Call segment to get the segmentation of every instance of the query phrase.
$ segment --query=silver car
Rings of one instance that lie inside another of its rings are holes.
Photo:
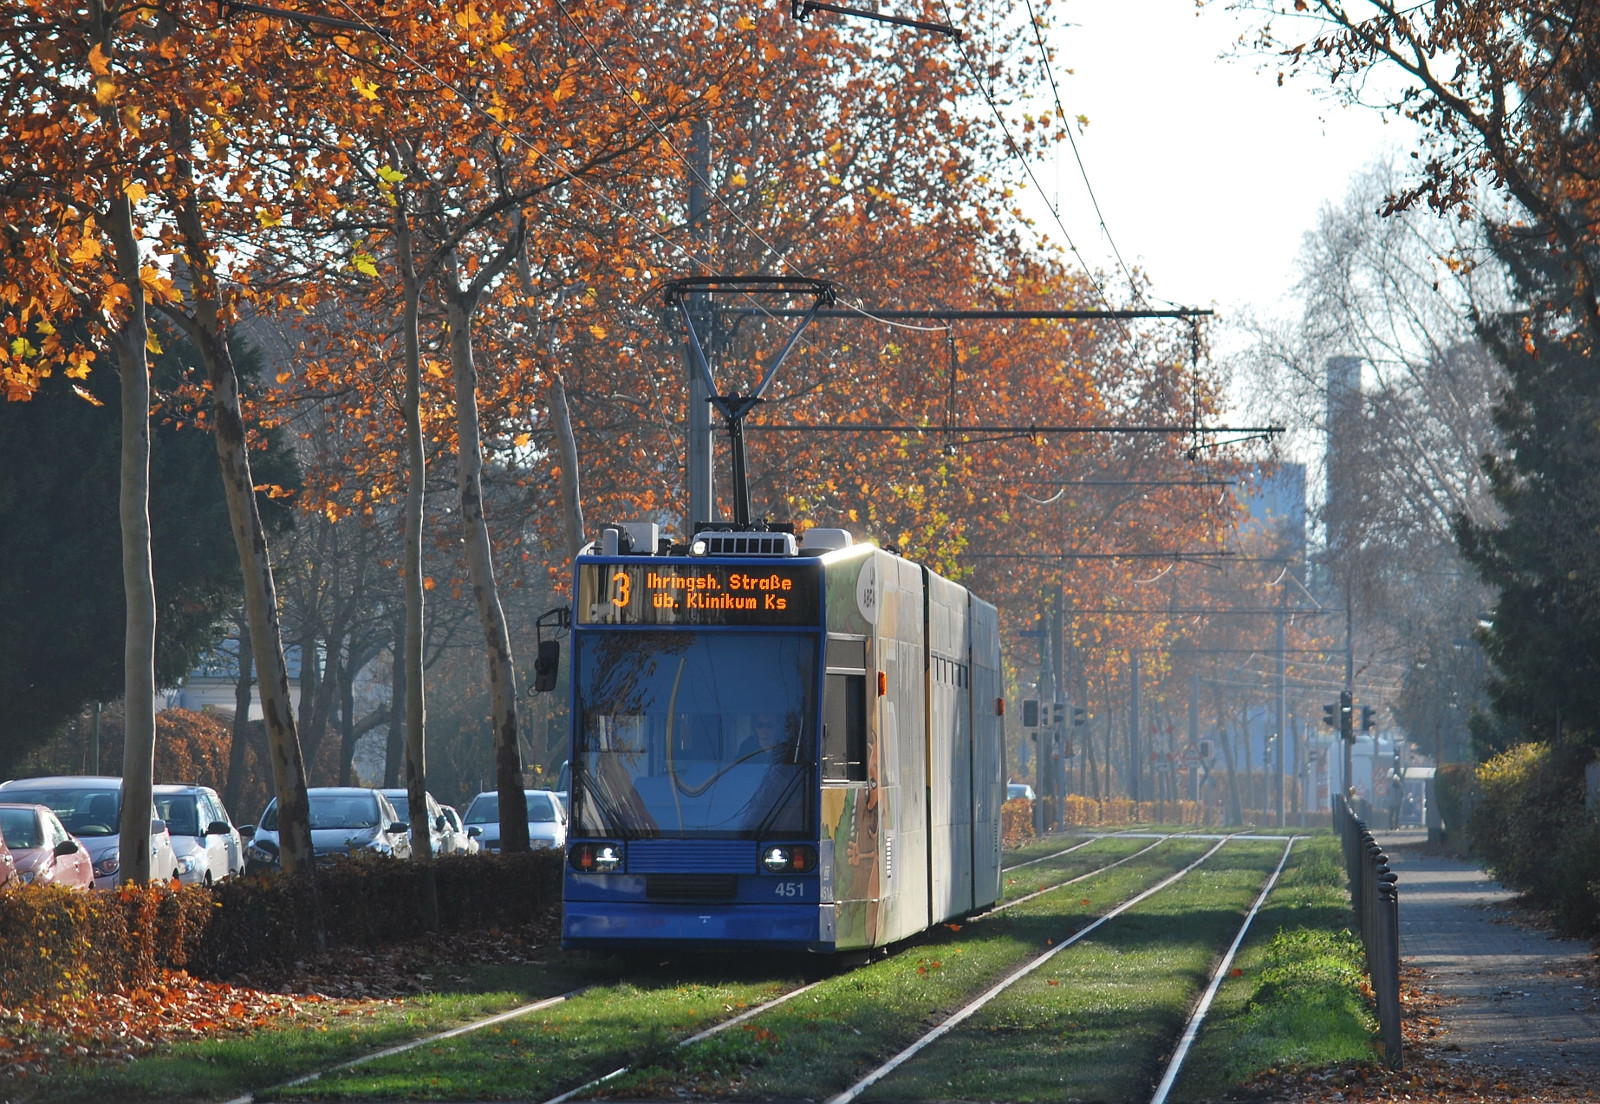
[[[117,885],[120,868],[120,821],[122,798],[122,780],[118,777],[96,776],[58,776],[13,780],[0,784],[0,802],[43,805],[54,812],[70,834],[78,838],[88,850],[93,866],[96,888],[112,888]],[[168,880],[176,874],[177,864],[168,830],[151,807],[151,880]]]
[[[207,885],[243,873],[244,853],[241,838],[216,792],[211,787],[180,785],[156,785],[153,792],[158,815],[167,823],[176,859],[178,879],[183,883]]]
[[[355,787],[320,787],[307,789],[314,859],[324,861],[337,855],[369,852],[409,860],[411,852],[407,825],[384,795],[378,789]],[[279,863],[278,809],[275,797],[264,810],[259,824],[240,831],[251,836],[246,850],[246,874],[254,874],[277,868]]]
[[[560,849],[565,847],[567,838],[567,820],[563,805],[554,792],[547,790],[525,790],[530,848],[537,850],[543,848]],[[486,791],[478,794],[469,805],[464,818],[468,832],[478,831],[476,838],[483,850],[493,852],[500,851],[499,797],[497,791]]]

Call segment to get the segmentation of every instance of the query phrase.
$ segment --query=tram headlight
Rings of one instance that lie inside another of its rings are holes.
[[[815,847],[802,844],[776,844],[765,847],[762,851],[761,863],[764,870],[773,874],[790,873],[809,873],[815,871],[817,864]]]
[[[573,869],[582,873],[613,873],[621,868],[623,860],[622,848],[618,844],[602,842],[585,842],[571,846],[569,853],[569,862]]]

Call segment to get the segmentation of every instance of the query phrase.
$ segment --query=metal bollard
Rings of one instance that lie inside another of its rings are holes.
[[[1381,949],[1376,961],[1369,959],[1369,968],[1376,986],[1378,975],[1378,961],[1382,962],[1383,984],[1377,991],[1381,1035],[1383,1040],[1387,1065],[1392,1071],[1403,1068],[1399,963],[1398,893],[1391,874],[1379,882],[1378,903],[1382,930]]]

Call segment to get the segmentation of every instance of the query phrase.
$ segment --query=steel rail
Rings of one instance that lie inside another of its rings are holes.
[[[982,919],[1039,897],[1082,881],[1130,861],[1146,853],[1172,837],[1163,836],[1146,846],[1120,859],[1062,882],[1042,888],[1026,895],[995,906],[982,915],[973,919]]]
[[[1007,867],[1002,867],[1001,872],[1006,873],[1078,850],[1099,839],[1110,838],[1116,838],[1117,833],[1106,835],[1091,836],[1076,844],[1063,850],[1054,852]]]
[[[1280,861],[1242,923],[1237,934],[1213,974],[1205,992],[1190,1018],[1152,1098],[1151,1104],[1164,1104],[1175,1082],[1186,1057],[1199,1032],[1203,1020],[1223,980],[1227,976],[1235,955],[1260,908],[1275,885],[1285,866],[1294,842],[1305,837],[1291,836],[1286,843]]]
[[[463,1035],[568,1001],[590,990],[594,986],[584,986],[569,992],[527,1004],[442,1032],[437,1033],[341,1062],[307,1074],[227,1100],[223,1104],[254,1104],[259,1100],[276,1094],[284,1089],[312,1082],[326,1075],[410,1051],[423,1046]]]
[[[828,1099],[825,1104],[849,1104],[869,1088],[980,1010],[1018,981],[1107,922],[1187,875],[1207,860],[1228,841],[1224,838],[1191,864],[1117,906],[1011,973],[884,1063],[838,1094]]]
[[[724,1020],[678,1042],[676,1048],[682,1048],[706,1039],[780,1005],[822,984],[822,979],[807,984],[771,1000],[750,1008],[736,1016]],[[568,1091],[547,1100],[542,1104],[562,1104],[581,1094],[614,1080],[630,1072],[632,1066],[625,1066],[590,1080]]]

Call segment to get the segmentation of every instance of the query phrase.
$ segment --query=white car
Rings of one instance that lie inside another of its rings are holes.
[[[209,787],[180,785],[157,785],[152,789],[158,814],[167,824],[175,855],[179,880],[185,884],[208,885],[242,873],[244,868],[244,852],[241,838],[216,792]]]
[[[565,847],[567,838],[567,821],[563,804],[551,790],[524,790],[531,849],[560,849]],[[469,834],[476,830],[476,839],[484,851],[494,852],[500,851],[499,794],[495,791],[486,791],[478,794],[468,806],[464,819]]]
[[[112,888],[117,885],[120,868],[120,820],[122,797],[122,780],[117,777],[93,776],[59,776],[11,780],[0,784],[0,802],[44,805],[55,814],[69,833],[78,838],[88,850],[93,866],[96,888]],[[151,856],[151,880],[169,880],[176,874],[177,864],[169,832],[152,807]]]
[[[446,805],[440,807],[448,825],[445,834],[445,854],[470,854],[479,852],[481,848],[477,835],[469,833],[464,825],[460,814],[454,807]]]
[[[441,807],[430,792],[425,792],[425,806],[427,814],[431,853],[436,856],[449,853],[449,842],[446,836],[448,824]],[[410,822],[408,790],[401,788],[387,788],[380,791],[387,797],[401,820]],[[414,825],[409,837],[414,839]]]

